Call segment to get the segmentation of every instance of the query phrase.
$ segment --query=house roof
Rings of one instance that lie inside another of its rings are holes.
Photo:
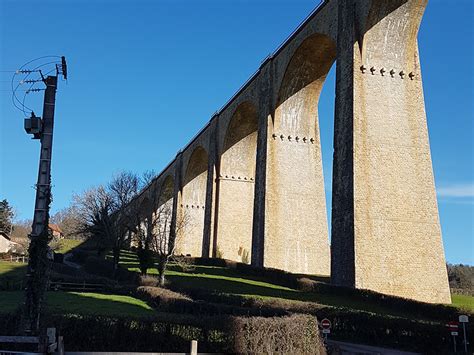
[[[53,224],[49,223],[48,226],[50,230],[57,232],[62,234],[63,232],[60,227],[56,224]]]
[[[0,236],[4,237],[5,239],[10,240],[10,238],[5,232],[1,231],[0,232]]]

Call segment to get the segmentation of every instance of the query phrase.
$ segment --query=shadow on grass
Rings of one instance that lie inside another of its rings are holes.
[[[327,283],[329,284],[331,280],[330,276],[314,275],[300,274],[296,274],[294,275],[298,278],[306,278],[315,281],[320,282]]]
[[[294,301],[311,302],[323,306],[328,306],[345,309],[351,309],[357,311],[363,311],[385,315],[406,317],[408,314],[402,310],[398,310],[367,302],[358,298],[299,291],[275,285],[247,279],[233,279],[222,277],[208,277],[210,275],[194,274],[173,273],[166,277],[171,283],[172,287],[178,291],[185,292],[191,292],[194,290],[200,290],[204,296],[207,293],[227,296],[232,295],[247,298],[269,298],[280,299],[288,301]]]
[[[0,291],[17,290],[23,289],[27,267],[27,263],[4,261],[0,261]]]
[[[5,261],[1,260],[0,263],[0,291],[14,291],[23,290],[25,285],[25,279],[27,268],[27,263]],[[81,241],[69,240],[65,239],[63,245],[60,245],[59,251],[65,251],[68,253],[73,253],[79,250],[85,251],[93,255],[97,255],[97,245],[95,241],[91,240]],[[69,272],[66,276],[74,276],[81,277],[81,271],[70,268]],[[61,266],[53,262],[53,266],[56,265]]]

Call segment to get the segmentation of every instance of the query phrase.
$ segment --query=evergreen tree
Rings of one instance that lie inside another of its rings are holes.
[[[13,219],[14,214],[13,212],[13,208],[11,207],[6,199],[5,199],[1,201],[0,202],[0,232],[4,232],[8,235],[10,235],[12,231]]]

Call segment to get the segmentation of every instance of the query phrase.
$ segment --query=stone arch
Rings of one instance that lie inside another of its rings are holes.
[[[179,254],[195,256],[201,256],[202,252],[202,248],[204,225],[208,163],[208,152],[200,146],[195,148],[190,157],[184,174],[181,197],[181,201],[180,218],[186,222],[178,236],[176,251]]]
[[[138,209],[137,213],[131,216],[132,218],[130,222],[135,225],[131,228],[134,228],[134,232],[135,246],[139,248],[148,248],[148,244],[149,240],[147,236],[149,235],[149,218],[151,218],[152,212],[152,204],[150,198],[144,195],[138,203]]]
[[[227,127],[219,165],[219,176],[217,186],[217,223],[215,243],[215,248],[224,258],[249,263],[251,250],[254,195],[258,122],[257,111],[254,105],[249,102],[244,102],[237,107]]]
[[[275,114],[275,131],[282,130],[287,131],[295,136],[303,134],[314,135],[317,128],[317,106],[320,93],[327,75],[336,58],[336,43],[328,36],[321,34],[314,34],[302,42],[302,43],[294,53],[285,71],[279,90]]]
[[[329,37],[322,34],[313,34],[304,40],[293,54],[286,68],[278,93],[273,124],[269,133],[267,186],[265,236],[265,266],[273,267],[293,272],[329,275],[330,265],[330,256],[328,234],[328,226],[325,196],[318,117],[318,103],[321,90],[327,75],[336,58],[336,43]]]
[[[139,212],[140,218],[141,220],[147,217],[152,211],[152,204],[150,199],[148,196],[144,196],[146,197],[143,197],[139,204]]]
[[[159,197],[158,202],[158,207],[159,207],[164,204],[169,204],[171,200],[171,206],[174,196],[174,180],[172,176],[168,175],[164,180],[162,184],[161,185]]]

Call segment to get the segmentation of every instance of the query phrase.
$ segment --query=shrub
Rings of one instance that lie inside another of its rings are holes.
[[[233,347],[235,352],[243,354],[271,354],[275,353],[290,354],[326,354],[324,346],[319,334],[317,322],[315,317],[306,315],[293,315],[288,317],[275,317],[271,318],[253,317],[244,317],[234,318],[232,326],[232,333],[234,337]]]
[[[145,301],[154,307],[159,307],[159,311],[165,311],[183,314],[189,314],[210,316],[221,315],[246,316],[279,316],[288,315],[287,310],[273,308],[262,304],[250,304],[251,300],[247,304],[236,298],[235,302],[230,304],[223,304],[222,301],[228,301],[227,297],[233,297],[229,295],[224,296],[205,294],[198,300],[194,300],[187,295],[163,288],[157,287],[142,286],[137,288],[134,296]]]
[[[466,265],[458,264],[460,265],[454,265],[448,264],[447,267],[449,282],[452,292],[460,294],[470,295],[474,295],[474,267]]]
[[[192,271],[196,268],[194,266],[195,258],[188,257],[184,256],[173,256],[172,261],[182,272],[187,272]]]
[[[149,286],[154,287],[158,286],[158,279],[155,277],[148,275],[140,275],[139,278],[139,285],[142,286]]]
[[[159,287],[145,286],[141,286],[137,288],[137,297],[145,300],[153,305],[153,306],[158,307],[161,305],[165,305],[180,300],[192,301],[190,298],[182,294],[163,288]]]
[[[301,278],[298,278],[297,281],[297,289],[298,289],[305,292],[309,292],[314,290],[315,281],[305,277]]]
[[[154,317],[149,319],[138,319],[115,317],[47,314],[42,317],[43,333],[47,327],[56,327],[59,335],[63,336],[65,345],[68,351],[149,352],[178,352],[183,353],[189,351],[189,341],[196,338],[199,342],[199,350],[203,352],[223,352],[228,351],[230,342],[227,338],[227,333],[223,330],[228,322],[224,317],[204,317],[186,316],[174,314],[158,314]],[[12,314],[3,314],[0,324],[0,334],[14,335],[19,325],[19,316]]]

